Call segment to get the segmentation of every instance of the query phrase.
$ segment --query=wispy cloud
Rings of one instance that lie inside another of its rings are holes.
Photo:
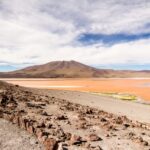
[[[122,63],[126,64],[131,63],[135,63],[140,64],[145,63],[150,64],[150,40],[149,36],[150,30],[150,0],[134,0],[130,1],[118,0],[105,0],[105,2],[101,0],[84,0],[80,1],[74,0],[13,0],[0,0],[0,62],[8,61],[10,65],[15,64],[22,64],[24,67],[27,62],[33,64],[38,64],[50,61],[66,59],[68,60],[73,59],[86,63],[94,65],[97,64],[117,64]]]

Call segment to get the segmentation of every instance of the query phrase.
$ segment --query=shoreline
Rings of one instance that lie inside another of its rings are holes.
[[[104,111],[118,115],[124,115],[135,121],[138,121],[150,124],[150,118],[149,113],[150,115],[150,109],[149,105],[142,104],[138,102],[130,101],[119,100],[111,97],[102,96],[93,94],[88,92],[76,91],[63,90],[59,90],[51,89],[52,90],[44,89],[34,89],[33,87],[33,91],[36,91],[42,94],[48,95],[57,98],[65,99],[65,100],[79,104],[103,110]],[[31,90],[32,92],[32,89]]]
[[[45,89],[56,89],[78,91],[82,91],[89,92],[87,91],[93,92],[97,92],[101,93],[108,92],[127,93],[132,94],[130,95],[135,95],[146,101],[150,101],[150,96],[149,92],[150,88],[149,86],[142,86],[150,83],[150,79],[97,79],[89,78],[79,79],[75,78],[77,79],[3,79],[3,81],[7,81],[8,83],[17,84],[21,86],[31,87]]]
[[[0,78],[1,81],[9,80],[13,80],[14,82],[14,80],[18,81],[19,80],[27,81],[30,80],[28,81],[32,80],[37,81],[35,80],[39,81],[44,80],[42,81],[47,80],[89,80],[87,79],[92,80],[90,79],[97,80],[107,80],[111,79],[109,80],[114,79],[114,80],[117,79],[115,80],[126,79],[132,79],[130,80],[134,79],[135,80],[146,79],[144,80],[148,79],[149,81],[150,77],[131,77],[127,78],[129,77],[123,78],[124,77],[120,78],[116,77],[117,78],[102,78],[104,77],[100,78],[102,77],[97,78],[93,78],[89,77],[90,78]]]

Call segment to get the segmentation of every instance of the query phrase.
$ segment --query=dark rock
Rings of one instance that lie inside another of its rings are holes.
[[[125,129],[126,128],[130,127],[130,125],[126,123],[127,124],[124,124]]]
[[[103,118],[101,118],[101,122],[107,122],[107,119]]]
[[[89,108],[88,107],[85,111],[86,114],[93,114],[93,110]]]
[[[67,117],[63,115],[59,115],[55,118],[58,120],[66,120],[67,118]]]
[[[0,109],[0,118],[3,118],[3,110]]]
[[[0,103],[4,108],[7,104],[9,100],[8,96],[3,94],[1,96]]]
[[[48,113],[44,111],[44,112],[41,113],[41,115],[48,116]]]
[[[143,145],[145,146],[149,146],[149,143],[147,141],[143,141]]]

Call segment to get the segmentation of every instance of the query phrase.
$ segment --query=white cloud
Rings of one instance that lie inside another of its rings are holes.
[[[108,0],[104,1],[100,0],[84,0],[80,1],[74,0],[12,0],[0,0],[0,63],[5,62],[10,62],[10,64],[20,64],[33,63],[38,64],[54,60],[61,60],[65,59],[67,60],[74,59],[84,63],[97,65],[100,64],[135,63],[139,64],[146,63],[150,63],[150,39],[118,44],[109,47],[105,47],[101,44],[97,45],[85,46],[78,45],[74,40],[79,35],[87,32],[109,34],[122,33],[131,34],[150,33],[150,27],[146,26],[149,22],[150,18],[150,0],[134,0],[130,1],[118,0]]]

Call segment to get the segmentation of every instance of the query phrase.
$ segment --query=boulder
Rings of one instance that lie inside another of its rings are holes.
[[[45,147],[45,150],[57,150],[58,146],[58,143],[55,139],[51,138],[47,138],[43,143]]]

